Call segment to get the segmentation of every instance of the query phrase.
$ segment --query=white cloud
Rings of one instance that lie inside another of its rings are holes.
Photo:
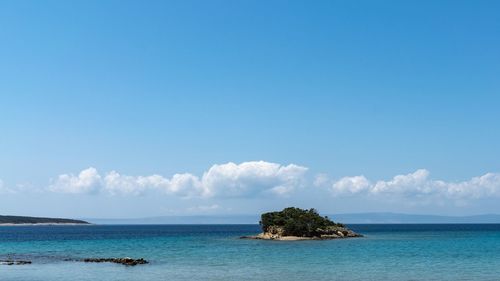
[[[69,174],[65,174],[59,175],[57,179],[50,185],[49,189],[55,192],[68,193],[78,194],[79,193],[91,193],[95,192],[100,188],[102,184],[101,177],[95,168],[91,167],[90,168],[83,170],[77,175]]]
[[[335,195],[336,194],[344,194],[349,193],[353,194],[361,192],[367,190],[371,185],[371,183],[363,176],[355,176],[353,177],[345,177],[336,182],[332,185],[332,189]]]
[[[429,171],[421,169],[409,174],[396,175],[392,179],[386,180],[371,181],[362,175],[342,178],[333,182],[323,173],[308,181],[306,179],[307,168],[296,164],[283,165],[262,161],[252,161],[238,164],[231,162],[212,166],[200,176],[188,173],[179,173],[167,178],[161,175],[137,176],[123,175],[115,171],[109,172],[101,175],[95,168],[89,168],[82,171],[77,175],[65,174],[58,176],[56,180],[52,181],[49,189],[54,192],[73,193],[99,193],[130,195],[138,195],[150,191],[158,191],[179,197],[224,198],[247,197],[269,195],[285,196],[299,190],[306,193],[305,185],[321,186],[327,186],[334,196],[343,196],[350,195],[404,198],[428,200],[445,200],[450,199],[464,202],[470,199],[475,199],[491,197],[500,197],[500,173],[490,173],[461,182],[451,182],[431,179]],[[0,181],[0,192],[4,193],[9,191]]]
[[[429,171],[424,169],[420,169],[412,173],[404,175],[399,175],[395,176],[392,180],[388,181],[379,181],[372,187],[371,192],[376,193],[429,193],[433,191],[429,180],[428,182]]]
[[[496,173],[489,173],[479,177],[475,177],[469,180],[460,182],[448,182],[440,180],[433,180],[429,178],[430,172],[424,169],[419,169],[413,173],[402,175],[398,175],[387,181],[380,180],[373,184],[363,176],[347,177],[340,179],[332,184],[331,189],[335,195],[345,195],[346,193],[355,194],[367,194],[383,196],[388,196],[392,195],[416,198],[428,198],[432,197],[465,200],[473,198],[500,197],[500,174]]]
[[[246,162],[240,164],[230,163],[212,166],[202,177],[201,184],[206,195],[211,196],[215,195],[227,197],[244,196],[254,195],[261,192],[266,191],[278,194],[285,194],[291,192],[297,187],[302,185],[307,168],[292,164],[285,166],[279,164],[260,161]]]
[[[156,188],[164,188],[170,184],[169,180],[159,175],[143,176],[132,176],[122,175],[115,171],[111,171],[105,175],[103,185],[103,189],[107,191],[112,194],[132,194],[136,195],[144,193],[147,189]]]
[[[251,196],[267,192],[281,195],[286,194],[303,185],[305,181],[304,176],[308,168],[292,164],[285,166],[275,163],[260,161],[252,161],[239,164],[229,163],[218,165],[214,165],[200,177],[189,173],[175,174],[170,179],[159,175],[143,176],[134,176],[122,175],[114,170],[102,176],[93,168],[84,169],[78,176],[70,174],[60,175],[52,184],[49,189],[55,192],[74,193],[89,193],[97,191],[103,191],[113,194],[140,194],[150,190],[161,190],[169,194],[187,197],[197,196],[204,197],[230,197]]]
[[[207,192],[200,181],[198,177],[188,173],[184,173],[182,174],[175,174],[170,180],[168,185],[164,187],[164,191],[171,194],[178,194],[184,196],[191,197],[189,196],[203,195],[207,194]]]
[[[481,198],[493,196],[497,197],[500,196],[500,174],[496,173],[488,173],[484,175],[479,177],[475,177],[468,181],[461,182],[457,183],[448,183],[441,181],[435,181],[434,184],[437,188],[441,188],[446,190],[446,192],[449,197],[472,198]]]

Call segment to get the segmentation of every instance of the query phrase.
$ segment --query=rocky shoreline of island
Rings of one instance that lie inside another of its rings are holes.
[[[315,240],[324,240],[339,239],[352,238],[363,237],[363,235],[356,233],[350,229],[344,228],[339,228],[335,230],[329,231],[329,234],[321,234],[317,236],[309,236],[311,237],[304,236],[284,235],[279,232],[264,232],[256,235],[244,236],[239,237],[242,239],[270,240],[285,241]]]

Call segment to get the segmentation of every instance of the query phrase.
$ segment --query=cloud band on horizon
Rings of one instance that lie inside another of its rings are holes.
[[[59,175],[49,186],[49,190],[55,192],[76,194],[106,192],[110,194],[141,194],[149,190],[160,190],[166,193],[184,197],[238,197],[253,196],[263,193],[282,195],[292,192],[296,188],[304,185],[307,168],[293,164],[283,165],[262,161],[252,161],[236,164],[231,162],[219,165],[214,165],[200,177],[189,173],[174,174],[170,179],[160,175],[140,176],[123,175],[115,171],[109,172],[101,176],[96,169],[91,167],[81,171],[78,175],[68,174]]]
[[[361,175],[341,178],[337,180],[331,180],[327,175],[321,174],[316,175],[314,180],[309,180],[307,167],[294,164],[284,165],[263,161],[250,161],[237,164],[231,162],[214,165],[200,176],[189,173],[181,173],[175,174],[169,178],[160,175],[138,176],[123,175],[115,171],[101,174],[93,167],[82,170],[78,175],[70,174],[62,174],[52,181],[48,189],[53,192],[76,194],[91,194],[104,193],[112,195],[139,195],[151,190],[162,191],[167,194],[187,198],[195,197],[204,198],[242,198],[260,195],[288,195],[298,192],[307,192],[308,188],[316,187],[331,193],[334,197],[351,196],[362,196],[383,197],[398,196],[404,198],[435,198],[464,200],[491,197],[500,197],[500,173],[489,173],[460,182],[449,182],[441,180],[429,179],[430,171],[421,168],[413,173],[398,175],[389,180],[372,181]]]
[[[391,180],[385,181],[381,180],[372,182],[362,175],[351,177],[344,177],[339,180],[332,183],[330,189],[335,196],[339,196],[359,194],[388,195],[399,195],[407,197],[421,197],[423,196],[434,197],[438,196],[453,199],[476,199],[495,196],[500,196],[500,173],[488,173],[478,177],[474,177],[469,180],[458,182],[448,182],[441,180],[433,180],[429,178],[430,172],[425,169],[420,169],[412,173],[394,176]]]

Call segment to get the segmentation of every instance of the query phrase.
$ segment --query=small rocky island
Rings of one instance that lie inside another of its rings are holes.
[[[290,241],[301,240],[311,240],[334,239],[345,238],[362,237],[362,235],[356,233],[349,229],[343,224],[334,222],[327,217],[320,216],[315,209],[304,210],[299,208],[290,207],[278,212],[271,212],[262,214],[260,223],[263,233],[253,236],[244,236],[240,238],[247,239],[282,240]]]

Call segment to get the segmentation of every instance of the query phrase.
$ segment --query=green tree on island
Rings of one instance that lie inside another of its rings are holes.
[[[339,223],[334,222],[327,217],[320,216],[316,210],[312,208],[308,210],[293,207],[289,207],[280,211],[274,212],[270,212],[262,214],[260,224],[262,228],[263,232],[269,232],[271,227],[278,227],[283,230],[283,235],[286,236],[312,237],[319,236],[329,229],[340,227],[344,227],[344,225]]]

